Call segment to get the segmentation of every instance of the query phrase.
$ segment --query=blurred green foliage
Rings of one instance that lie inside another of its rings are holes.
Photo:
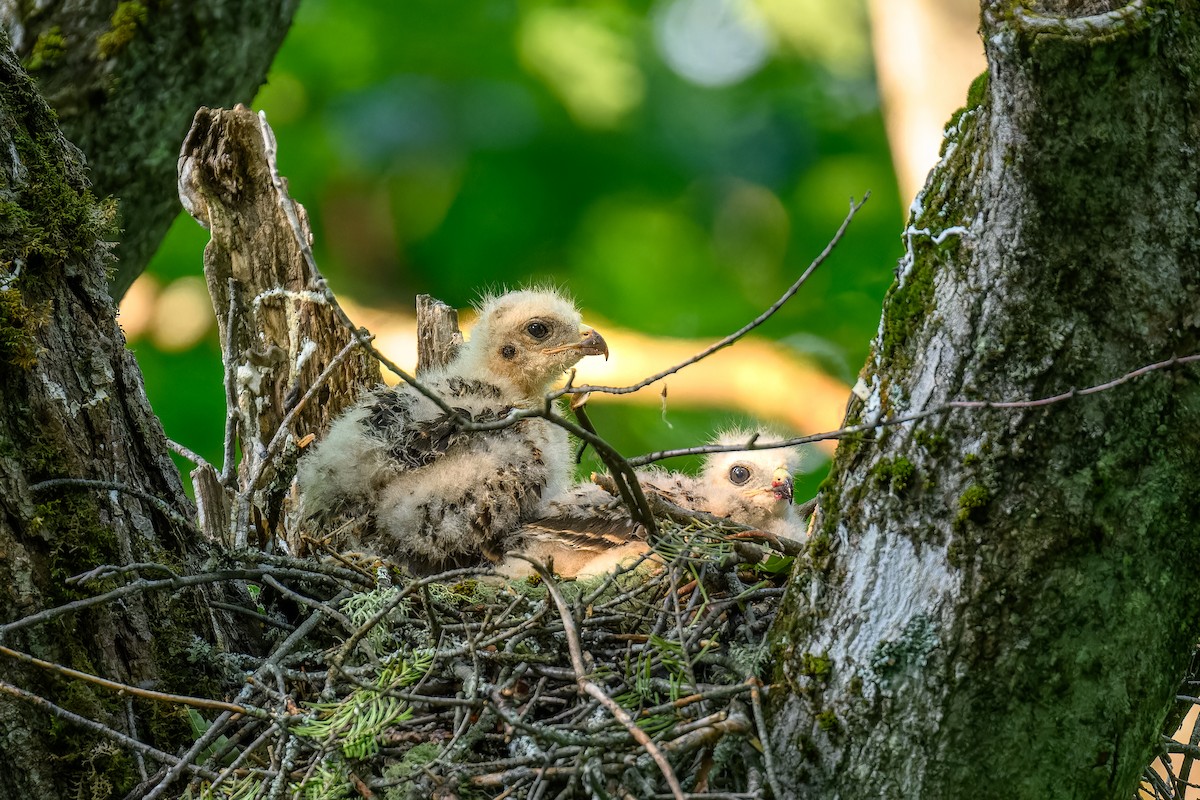
[[[756,29],[765,47],[743,78],[701,86],[669,65],[691,57],[696,69],[721,68],[721,39],[701,36],[714,0],[553,2],[524,0],[369,2],[365,0],[305,0],[255,107],[264,109],[278,137],[280,169],[312,217],[317,259],[336,291],[373,305],[410,308],[414,294],[426,292],[461,308],[485,289],[547,281],[568,287],[590,317],[657,334],[716,338],[738,328],[775,300],[824,246],[848,209],[850,196],[873,195],[830,260],[761,332],[808,354],[835,376],[850,382],[865,358],[900,248],[901,214],[873,80],[862,3],[837,0],[760,1]],[[163,354],[145,340],[133,343],[168,435],[219,460],[224,401],[214,334],[191,352]],[[658,409],[624,409],[610,401],[592,411],[600,430],[627,454],[702,442],[734,415],[669,409],[665,419]],[[149,270],[162,281],[199,273],[206,233],[185,215],[177,223]],[[692,52],[672,55],[667,42],[700,36]],[[690,19],[703,30],[669,30],[671,23]]]

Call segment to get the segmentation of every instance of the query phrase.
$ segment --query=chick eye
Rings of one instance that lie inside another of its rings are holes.
[[[750,478],[750,471],[747,467],[740,465],[735,465],[729,469],[729,480],[736,485],[741,485],[746,483]]]
[[[532,321],[526,325],[526,331],[534,338],[538,340],[546,338],[550,333],[549,326],[542,322],[538,321]]]

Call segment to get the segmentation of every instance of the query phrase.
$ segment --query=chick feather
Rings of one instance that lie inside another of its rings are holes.
[[[565,490],[572,467],[566,433],[542,418],[526,418],[495,430],[464,432],[451,415],[408,384],[393,388],[381,387],[367,394],[332,425],[327,435],[299,464],[297,478],[305,516],[313,527],[333,528],[332,520],[347,516],[366,520],[338,548],[369,550],[423,572],[499,559],[507,535],[535,514],[543,499]],[[420,382],[446,402],[460,418],[477,423],[499,421],[515,410],[540,406],[552,384],[585,355],[607,354],[607,345],[596,331],[583,328],[577,308],[557,291],[537,288],[488,297],[481,303],[472,336],[448,365],[424,374]]]
[[[801,540],[805,538],[803,522],[795,512],[792,476],[800,464],[799,448],[771,448],[709,454],[697,476],[654,468],[636,472],[643,491],[654,494],[682,508],[705,512],[784,537]],[[538,518],[522,527],[515,550],[523,555],[544,561],[552,558],[559,574],[585,577],[601,574],[627,559],[649,551],[642,528],[635,524],[621,500],[592,482],[573,486],[543,502]],[[782,438],[765,428],[754,430],[735,428],[720,433],[711,444],[730,446],[749,443],[753,437],[758,448]],[[528,572],[520,560],[507,559],[499,571],[514,576]]]

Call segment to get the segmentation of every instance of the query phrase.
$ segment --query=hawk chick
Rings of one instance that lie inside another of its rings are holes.
[[[534,514],[542,499],[564,490],[572,467],[566,433],[542,418],[528,418],[492,431],[462,431],[452,416],[408,384],[371,391],[333,424],[327,436],[299,465],[297,479],[306,517],[325,520],[336,514],[366,515],[374,529],[374,539],[350,544],[390,557],[421,572],[499,559],[505,536]],[[583,327],[576,307],[555,290],[522,290],[484,299],[471,337],[448,366],[425,373],[420,381],[469,422],[484,423],[504,419],[512,410],[538,407],[554,382],[585,355],[607,354],[607,345],[596,331]]]
[[[799,463],[798,447],[736,451],[708,455],[698,476],[652,468],[636,472],[643,489],[683,508],[714,514],[782,537],[805,539],[805,532],[793,506],[793,474]],[[635,525],[620,500],[595,484],[580,484],[550,499],[543,506],[538,519],[522,528],[520,543],[515,547],[522,554],[542,560],[553,557],[556,571],[564,575],[590,576],[606,572],[622,561],[649,551],[642,529]],[[757,433],[756,446],[781,438],[767,430],[732,429],[718,435],[711,444],[732,446],[747,443]],[[514,576],[528,572],[521,561],[508,560],[501,568],[501,573]]]

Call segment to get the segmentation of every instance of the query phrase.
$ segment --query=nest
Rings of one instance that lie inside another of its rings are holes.
[[[236,698],[246,714],[224,714],[211,724],[192,711],[204,751],[184,796],[195,798],[544,798],[761,797],[768,782],[759,681],[767,661],[767,635],[783,592],[782,579],[792,559],[737,526],[663,520],[654,556],[593,581],[561,581],[541,564],[532,578],[506,582],[475,568],[419,579],[399,577],[383,563],[372,566],[374,588],[365,589],[356,570],[329,568],[315,581],[269,581],[258,602],[304,611],[296,628],[279,622],[280,640]]]

